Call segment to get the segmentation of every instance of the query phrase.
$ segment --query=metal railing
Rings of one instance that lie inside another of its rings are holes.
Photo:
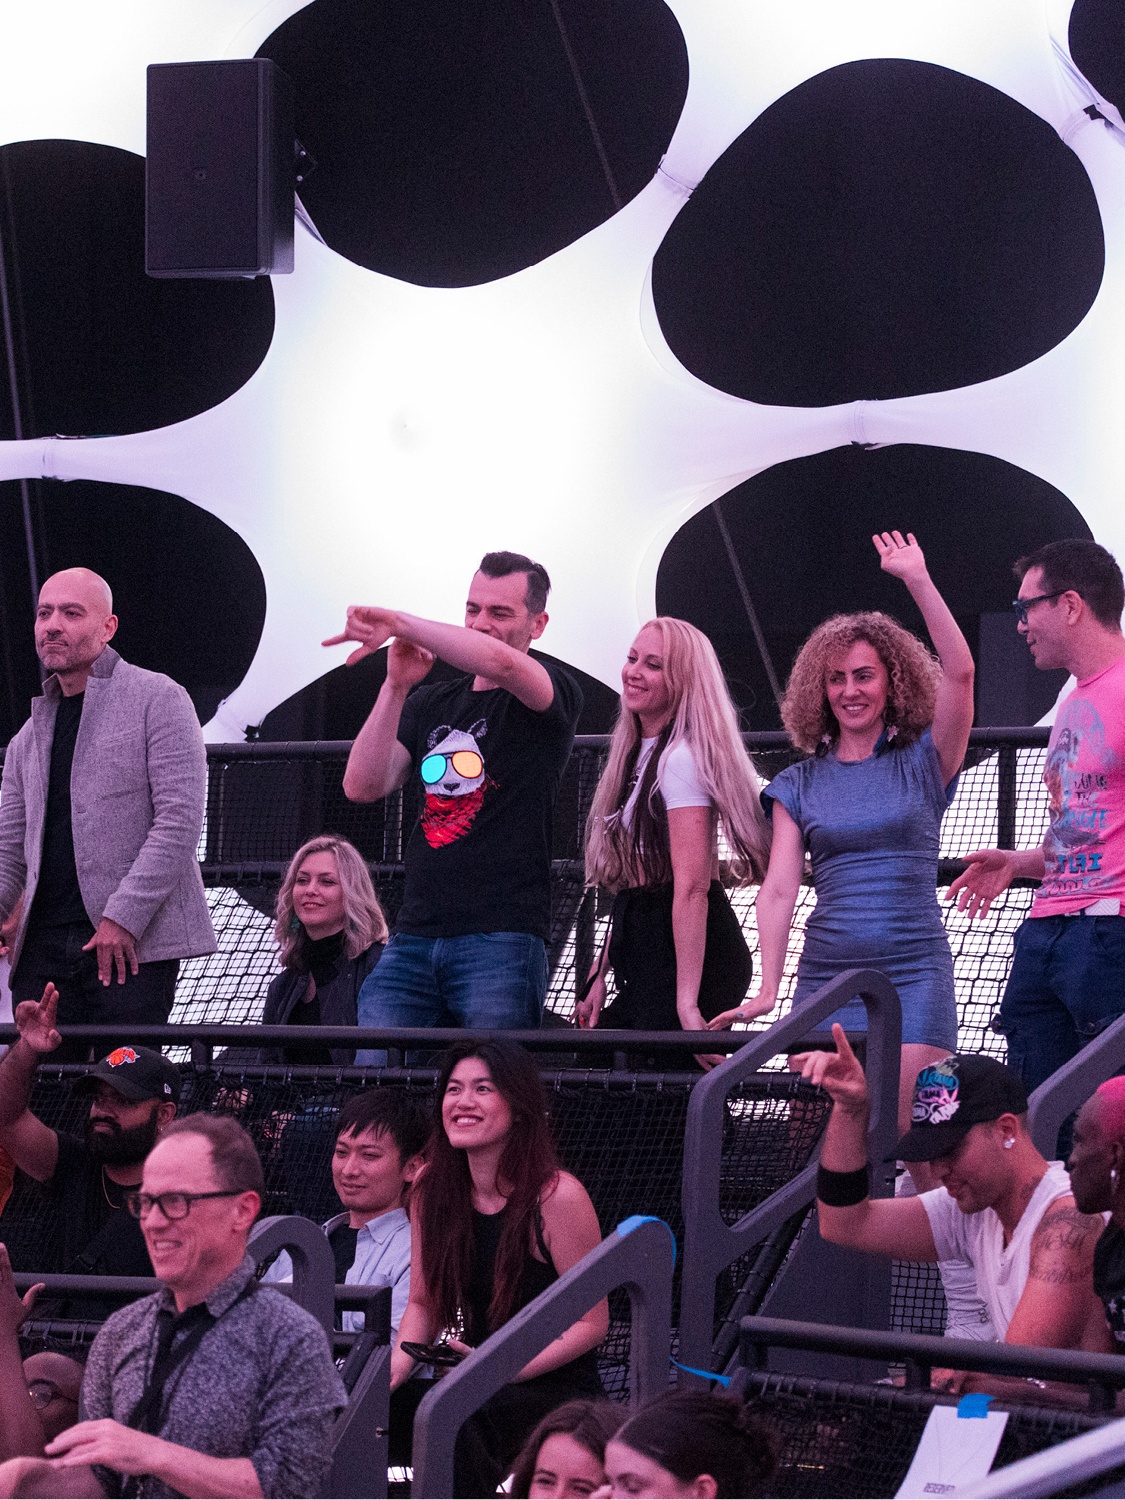
[[[987,1374],[1073,1383],[1087,1387],[1091,1412],[1111,1415],[1117,1392],[1125,1388],[1125,1358],[1117,1355],[889,1332],[764,1317],[747,1317],[741,1321],[739,1361],[746,1369],[767,1369],[770,1349],[796,1349],[822,1354],[840,1354],[905,1366],[905,1390],[928,1390],[933,1368],[951,1368]]]
[[[955,1496],[975,1497],[979,1500],[1006,1500],[1010,1497],[1045,1497],[1056,1496],[1125,1464],[1125,1420],[1118,1420],[1092,1432],[1085,1433],[997,1470],[966,1488],[956,1490]],[[1122,1494],[1121,1484],[1103,1494]]]
[[[598,1246],[443,1377],[421,1402],[415,1419],[412,1494],[417,1497],[442,1497],[452,1495],[456,1437],[465,1421],[507,1383],[511,1383],[527,1363],[614,1290],[625,1289],[631,1303],[630,1392],[633,1401],[646,1401],[668,1388],[674,1239],[667,1225],[658,1220],[639,1218],[626,1220]]]
[[[1125,1015],[1115,1020],[1037,1088],[1029,1098],[1028,1127],[1036,1148],[1048,1159],[1054,1159],[1060,1129],[1067,1118],[1084,1103],[1099,1086],[1125,1069]]]
[[[718,1274],[815,1201],[816,1161],[811,1161],[799,1174],[732,1226],[726,1223],[720,1211],[721,1149],[729,1090],[758,1071],[778,1053],[805,1040],[812,1029],[855,995],[864,1001],[868,1019],[866,1065],[872,1108],[868,1142],[872,1171],[871,1192],[874,1197],[891,1196],[894,1190],[894,1162],[885,1162],[897,1140],[897,1109],[901,1039],[901,1009],[897,991],[886,976],[875,970],[847,970],[704,1077],[693,1090],[687,1114],[683,1172],[684,1251],[680,1317],[680,1344],[683,1364],[712,1369],[715,1286]],[[878,1318],[878,1306],[868,1312]],[[832,1259],[840,1255],[830,1246]]]

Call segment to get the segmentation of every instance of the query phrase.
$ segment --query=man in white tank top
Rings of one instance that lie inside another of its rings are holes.
[[[798,1059],[804,1078],[824,1087],[834,1102],[821,1149],[818,1189],[819,1228],[823,1239],[864,1251],[915,1261],[963,1260],[972,1267],[978,1291],[991,1320],[993,1338],[1013,1344],[1105,1350],[1105,1316],[1092,1284],[1093,1250],[1103,1226],[1101,1217],[1078,1212],[1063,1163],[1045,1161],[1027,1133],[1027,1096],[1015,1073],[987,1056],[956,1055],[923,1069],[916,1081],[911,1128],[896,1147],[897,1159],[930,1162],[942,1186],[914,1198],[871,1199],[868,1195],[867,1139],[869,1102],[866,1079],[841,1027],[833,1026],[837,1053],[817,1052]]]

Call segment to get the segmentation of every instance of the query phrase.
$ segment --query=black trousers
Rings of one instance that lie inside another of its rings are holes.
[[[170,959],[140,964],[136,976],[127,971],[123,985],[113,973],[109,986],[103,986],[98,977],[96,951],[83,952],[83,947],[95,934],[90,922],[58,927],[29,929],[11,983],[13,1006],[25,1000],[38,1000],[49,981],[59,990],[58,1026],[83,1024],[121,1027],[120,1032],[98,1044],[97,1057],[103,1056],[115,1047],[135,1041],[128,1029],[136,1025],[165,1024],[171,1012],[180,960]],[[84,1061],[89,1059],[91,1043],[65,1040],[53,1057],[58,1062]]]

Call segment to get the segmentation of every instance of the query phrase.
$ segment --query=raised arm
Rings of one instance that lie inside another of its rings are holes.
[[[343,790],[350,801],[374,802],[389,794],[404,783],[411,769],[411,755],[397,737],[403,706],[411,689],[425,678],[433,665],[433,655],[400,638],[390,643],[387,658],[387,674],[371,712],[354,741],[343,777]],[[370,653],[364,650],[349,657],[350,665]]]
[[[350,666],[393,639],[404,640],[481,679],[486,684],[504,688],[536,713],[550,708],[554,698],[554,683],[545,668],[531,657],[482,631],[421,618],[398,611],[377,607],[352,606],[348,611],[345,631],[323,643],[327,646],[356,640],[361,646],[347,658]]]
[[[720,1014],[709,1023],[709,1029],[724,1029],[737,1019],[750,1019],[768,1013],[776,1006],[783,974],[793,916],[804,868],[804,842],[801,830],[779,801],[772,802],[772,836],[769,863],[756,900],[756,914],[760,945],[760,983],[757,993],[737,1008]]]
[[[0,1146],[9,1152],[19,1168],[38,1181],[47,1181],[53,1176],[58,1162],[58,1135],[31,1113],[28,1102],[40,1058],[56,1049],[61,1043],[61,1036],[55,1026],[58,998],[54,985],[48,983],[39,1002],[25,1001],[17,1006],[14,1019],[21,1036],[0,1061]]]
[[[867,1144],[869,1097],[864,1073],[839,1023],[831,1028],[838,1052],[817,1051],[792,1058],[791,1064],[807,1081],[824,1088],[833,1101],[820,1152],[819,1165],[832,1174],[854,1174],[868,1168]],[[818,1183],[818,1222],[823,1239],[862,1251],[916,1261],[936,1261],[937,1254],[926,1210],[917,1198],[871,1200],[868,1196],[846,1206],[832,1205],[820,1199]]]
[[[894,531],[874,535],[872,539],[879,554],[883,570],[903,581],[921,612],[932,642],[942,663],[942,675],[938,686],[932,734],[946,786],[956,776],[963,763],[974,713],[973,693],[975,666],[970,649],[949,608],[930,577],[922,551],[913,534]]]

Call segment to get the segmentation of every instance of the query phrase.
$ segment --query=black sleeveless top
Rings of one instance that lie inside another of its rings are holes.
[[[482,1213],[474,1208],[472,1212],[473,1240],[472,1269],[464,1307],[465,1342],[476,1347],[494,1330],[489,1323],[489,1309],[495,1284],[495,1269],[506,1209],[491,1215]],[[541,1260],[528,1252],[520,1279],[513,1314],[526,1306],[558,1279],[544,1236],[541,1218],[537,1211],[534,1224],[535,1240]],[[590,1350],[548,1374],[551,1378],[572,1375],[595,1394],[602,1392],[597,1373],[596,1350]]]

